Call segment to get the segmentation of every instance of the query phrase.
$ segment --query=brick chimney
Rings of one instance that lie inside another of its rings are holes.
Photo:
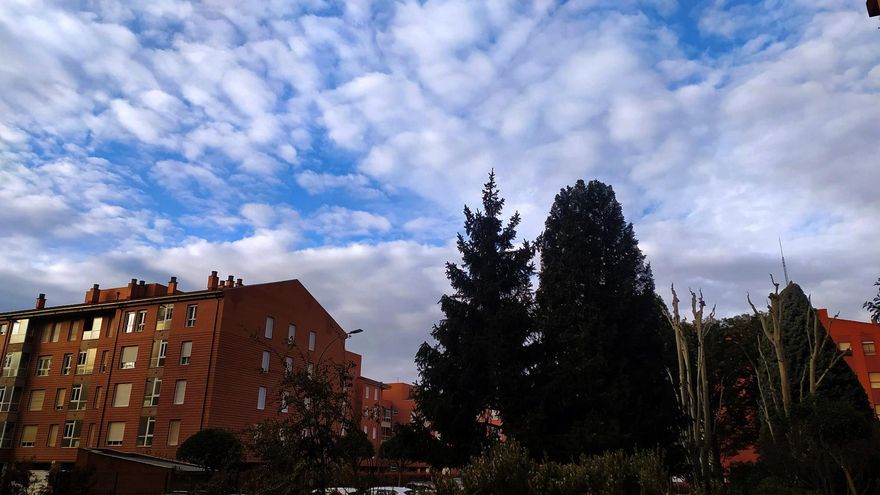
[[[228,275],[228,277],[226,283],[226,288],[233,288],[234,286],[235,281],[234,279],[234,275]]]
[[[236,281],[235,287],[239,287],[243,286],[243,279],[241,278],[237,278]]]
[[[37,298],[36,300],[35,309],[40,310],[45,308],[46,299],[45,298],[45,294],[41,293],[40,293]]]
[[[168,295],[172,295],[176,293],[177,289],[177,280],[176,276],[172,276],[169,281],[167,289],[167,293]]]
[[[100,295],[101,291],[99,287],[99,284],[94,284],[90,292],[90,297],[88,303],[92,303],[93,304],[98,302],[100,298]]]
[[[219,281],[218,272],[213,270],[208,278],[207,285],[207,290],[218,290]]]

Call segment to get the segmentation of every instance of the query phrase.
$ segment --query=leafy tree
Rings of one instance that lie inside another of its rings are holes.
[[[818,318],[807,297],[797,284],[791,283],[780,292],[778,288],[770,295],[767,312],[759,312],[751,305],[762,326],[755,352],[755,373],[758,378],[761,434],[758,444],[761,460],[773,475],[796,486],[811,487],[826,493],[846,493],[854,495],[879,486],[869,473],[877,471],[876,455],[880,448],[876,434],[877,426],[862,387]]]
[[[521,218],[516,212],[504,226],[500,217],[504,201],[500,196],[492,171],[482,193],[482,210],[472,211],[465,206],[465,235],[459,234],[457,243],[463,264],[446,263],[446,273],[454,293],[441,296],[440,305],[445,316],[432,330],[435,346],[423,342],[415,358],[421,376],[416,398],[420,410],[451,449],[450,464],[460,464],[477,454],[490,437],[491,423],[478,420],[488,410],[499,410],[506,426],[515,421],[515,411],[521,401],[526,357],[524,348],[530,332],[530,308],[532,301],[530,278],[534,271],[532,260],[535,248],[528,241],[515,248],[516,230]]]
[[[366,434],[356,428],[345,433],[340,440],[340,448],[353,471],[357,470],[359,465],[362,460],[371,458],[376,454],[373,445],[369,440]]]
[[[436,439],[424,425],[417,422],[407,424],[400,424],[395,427],[393,436],[382,443],[379,449],[379,456],[397,463],[399,468],[398,485],[400,485],[400,474],[408,464],[416,462],[430,462],[432,458],[432,452],[438,443]]]
[[[287,371],[279,384],[277,405],[279,414],[250,428],[250,450],[262,460],[253,490],[258,493],[285,494],[298,494],[325,489],[333,478],[352,462],[352,455],[362,455],[364,450],[354,453],[348,451],[354,441],[352,435],[343,433],[357,430],[350,404],[351,374],[353,363],[338,363],[326,360],[310,363],[304,355],[300,363]]]
[[[177,450],[177,459],[198,465],[213,473],[229,468],[243,461],[243,445],[236,435],[225,429],[204,429],[189,437]]]
[[[541,257],[540,285],[537,294],[540,359],[535,373],[534,414],[526,435],[518,435],[537,455],[543,453],[555,460],[571,460],[583,453],[596,453],[617,449],[668,447],[675,441],[677,410],[665,369],[675,365],[670,332],[662,314],[651,271],[639,247],[631,224],[627,223],[611,187],[596,180],[586,184],[580,179],[575,185],[561,189],[554,202],[538,245]]]
[[[878,287],[878,293],[873,300],[864,302],[863,308],[869,311],[871,315],[871,319],[873,323],[880,323],[880,278],[878,278],[877,282],[875,282],[874,286]]]

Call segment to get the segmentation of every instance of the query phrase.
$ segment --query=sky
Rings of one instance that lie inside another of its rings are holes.
[[[345,329],[364,328],[347,346],[364,355],[364,375],[386,382],[417,379],[413,356],[441,315],[437,302],[448,289],[443,264],[459,259],[453,240],[463,229],[463,206],[479,207],[480,189],[494,167],[507,215],[522,214],[521,239],[537,237],[557,191],[581,178],[611,183],[652,267],[659,293],[669,301],[669,287],[700,289],[722,317],[748,311],[747,293],[760,303],[771,289],[769,273],[782,280],[779,240],[783,243],[789,276],[812,296],[813,304],[850,319],[868,320],[861,303],[877,294],[872,284],[880,274],[880,166],[876,157],[880,130],[880,31],[860,0],[674,1],[351,1],[186,1],[116,2],[107,0],[54,2],[3,0],[0,13],[0,311],[32,307],[36,293],[46,293],[49,306],[81,302],[86,288],[123,286],[132,278],[162,283],[177,275],[182,290],[203,290],[210,270],[243,278],[245,284],[299,278]]]

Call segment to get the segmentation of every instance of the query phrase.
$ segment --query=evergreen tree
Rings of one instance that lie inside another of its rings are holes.
[[[461,464],[479,452],[491,434],[492,427],[486,419],[486,410],[498,410],[506,422],[511,417],[517,401],[525,400],[518,392],[524,380],[524,347],[530,331],[530,309],[532,302],[530,278],[534,271],[532,260],[535,248],[528,241],[515,248],[516,228],[521,218],[516,212],[504,226],[500,217],[504,201],[500,196],[492,172],[482,194],[483,210],[474,212],[465,206],[465,235],[459,234],[457,244],[462,257],[462,265],[446,263],[446,273],[454,292],[441,298],[440,305],[445,316],[431,331],[437,345],[422,344],[416,357],[420,378],[416,399],[420,410],[450,448],[449,464]]]
[[[535,455],[547,454],[551,459],[570,460],[583,453],[599,453],[606,450],[659,447],[669,447],[674,442],[677,413],[672,389],[668,381],[666,369],[674,355],[669,338],[671,334],[661,311],[660,298],[656,295],[651,270],[640,250],[631,224],[625,222],[622,210],[611,187],[595,180],[587,184],[580,180],[574,185],[562,189],[555,199],[538,245],[541,256],[540,286],[537,293],[540,359],[536,372],[536,407],[529,435],[519,435]]]

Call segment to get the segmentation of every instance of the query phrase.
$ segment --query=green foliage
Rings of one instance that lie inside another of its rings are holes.
[[[866,301],[863,306],[864,309],[868,310],[871,315],[872,322],[876,324],[880,324],[880,277],[877,281],[873,286],[878,287],[878,294],[870,301]]]
[[[204,467],[207,471],[215,472],[229,468],[243,461],[243,447],[241,442],[235,434],[223,429],[205,429],[189,437],[177,450],[177,459]]]
[[[662,455],[656,451],[648,451],[626,454],[621,451],[610,452],[594,456],[583,456],[575,463],[564,464],[549,462],[542,464],[536,463],[525,449],[513,440],[493,446],[461,470],[461,486],[446,479],[437,480],[438,495],[469,494],[492,495],[578,495],[590,493],[608,495],[665,495],[668,491],[670,478]]]
[[[375,451],[373,445],[369,440],[366,434],[356,428],[347,432],[340,440],[340,449],[349,463],[356,468],[360,461],[375,456]]]
[[[380,445],[379,456],[383,458],[397,461],[403,464],[415,462],[430,462],[434,460],[437,449],[442,447],[440,443],[419,420],[409,424],[400,424],[395,427],[394,434],[390,439],[386,440]]]
[[[513,244],[520,219],[515,213],[505,226],[499,217],[504,203],[495,184],[495,175],[491,173],[483,191],[483,210],[474,212],[465,206],[465,235],[459,234],[457,243],[463,264],[447,263],[446,273],[454,292],[443,296],[439,302],[445,317],[431,330],[437,345],[422,344],[415,359],[421,378],[416,396],[419,408],[450,449],[450,457],[444,464],[459,465],[478,452],[491,438],[492,426],[478,419],[488,409],[500,411],[506,425],[513,416],[512,411],[523,402],[522,388],[527,359],[525,345],[531,330],[530,309],[532,302],[530,278],[534,270],[532,263],[535,248],[527,241],[517,248]]]
[[[286,411],[249,429],[250,438],[249,449],[263,461],[250,489],[256,493],[287,494],[308,493],[312,490],[326,488],[332,479],[353,463],[353,456],[363,455],[366,449],[357,445],[355,434],[343,435],[343,432],[353,432],[357,430],[350,406],[350,396],[352,363],[337,363],[319,360],[309,366],[304,355],[301,364],[286,372],[278,388],[278,409]],[[354,444],[356,452],[349,451]]]
[[[540,355],[536,367],[533,399],[529,400],[527,411],[531,413],[522,425],[505,423],[505,429],[527,444],[534,453],[563,461],[575,459],[582,453],[599,453],[607,450],[660,447],[670,448],[675,441],[678,416],[665,369],[674,361],[671,333],[659,305],[650,268],[640,250],[631,224],[627,223],[611,187],[597,181],[579,182],[561,190],[555,199],[538,245],[541,256],[540,286],[537,292]]]

